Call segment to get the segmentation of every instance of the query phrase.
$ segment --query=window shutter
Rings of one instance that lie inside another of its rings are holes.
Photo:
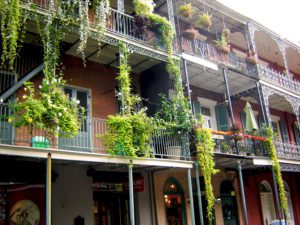
[[[295,137],[295,140],[297,145],[300,145],[300,136],[299,127],[295,124],[293,124],[294,133]]]
[[[193,101],[192,103],[193,107],[193,111],[196,118],[198,119],[201,114],[201,106],[199,101]]]
[[[217,122],[218,130],[224,131],[228,131],[229,129],[229,118],[228,114],[227,107],[226,105],[217,105],[215,108],[216,118]]]
[[[289,143],[289,139],[287,127],[285,121],[280,120],[282,121],[280,121],[281,135],[282,133],[283,142],[288,143]]]

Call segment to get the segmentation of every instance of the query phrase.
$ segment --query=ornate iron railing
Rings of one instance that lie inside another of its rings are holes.
[[[223,64],[230,68],[241,72],[250,76],[255,77],[257,76],[257,70],[256,65],[249,63],[246,59],[239,57],[235,54],[231,52],[232,53],[226,54],[222,53],[218,50],[217,50],[215,46],[197,39],[193,41],[187,39],[183,37],[180,38],[182,51],[186,52],[205,59],[219,64]]]
[[[300,82],[290,77],[290,75],[286,75],[278,72],[268,67],[261,65],[258,66],[259,70],[259,75],[261,79],[266,80],[286,89],[298,92],[300,91]]]
[[[85,152],[91,152],[106,155],[108,154],[105,147],[103,140],[101,137],[107,130],[106,120],[99,118],[89,118],[84,121],[81,126],[78,133],[75,137],[71,138],[64,137],[63,133],[59,132],[58,136],[49,135],[45,130],[32,127],[16,127],[15,129],[9,121],[10,112],[9,107],[5,104],[0,104],[0,144],[19,146],[23,147],[48,148]],[[153,134],[151,140],[151,157],[166,158],[177,160],[190,160],[189,140],[187,135],[183,134],[174,134],[165,130],[156,130]]]
[[[277,154],[278,158],[289,159],[296,160],[300,160],[300,146],[298,145],[293,144],[289,143],[285,143],[280,141],[275,141],[276,151],[277,149]]]

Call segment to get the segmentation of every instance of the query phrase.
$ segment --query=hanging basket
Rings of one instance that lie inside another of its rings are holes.
[[[181,35],[185,38],[192,41],[195,40],[197,34],[197,30],[193,29],[194,28],[190,28],[188,29],[183,32],[182,33]]]

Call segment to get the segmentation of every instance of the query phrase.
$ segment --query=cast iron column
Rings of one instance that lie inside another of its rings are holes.
[[[46,225],[51,225],[51,215],[52,217],[51,208],[51,200],[52,192],[51,188],[52,174],[51,175],[52,169],[52,162],[51,155],[52,154],[48,153],[47,160],[46,177]]]
[[[240,160],[238,160],[238,164],[237,169],[238,169],[239,177],[241,192],[242,201],[243,205],[244,217],[245,221],[245,225],[248,225],[248,221],[247,210],[246,203],[245,194],[243,182],[242,170]]]
[[[133,166],[132,161],[130,161],[130,164],[128,166],[129,182],[129,202],[130,218],[130,225],[135,225],[134,208],[134,199],[133,182],[133,168],[132,170]]]
[[[189,167],[188,172],[188,181],[189,195],[190,203],[189,201],[190,205],[191,217],[192,225],[195,225],[195,221],[194,208],[193,196],[192,183],[191,174],[191,170]]]
[[[186,61],[187,60],[183,59],[183,63],[185,75],[187,88],[189,101],[190,103],[191,108],[192,110],[192,106],[191,93],[189,79],[188,75],[188,71]]]
[[[195,173],[196,179],[197,193],[198,201],[199,213],[200,221],[200,225],[204,225],[203,214],[202,204],[201,193],[201,187],[199,177],[199,167],[197,159],[195,162]]]
[[[275,173],[273,167],[272,169],[272,173],[273,181],[275,196],[277,208],[279,218],[280,222],[280,225],[282,225],[282,221],[281,210],[279,196],[277,185]]]
[[[260,87],[260,84],[257,80],[256,82],[256,86],[258,93],[258,95],[259,99],[262,112],[263,116],[264,123],[267,125],[268,125],[268,122],[266,114],[265,109],[264,103],[262,99],[262,95]]]
[[[225,85],[227,98],[228,102],[228,104],[231,116],[231,121],[233,125],[235,123],[234,116],[233,112],[231,99],[230,94],[228,83],[226,72],[226,69],[222,67],[222,71],[224,78]]]

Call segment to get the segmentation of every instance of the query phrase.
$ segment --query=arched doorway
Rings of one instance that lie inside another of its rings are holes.
[[[236,197],[236,193],[233,186],[231,181],[227,180],[226,180],[222,182],[220,187],[221,201],[223,215],[224,225],[238,225],[239,223],[238,214]]]
[[[270,184],[266,181],[265,180],[260,183],[260,187],[259,187],[262,210],[263,220],[264,225],[269,225],[272,221],[276,219],[275,207],[274,206],[273,195],[272,190]]]
[[[292,204],[290,190],[288,185],[284,180],[284,186],[286,194],[287,199],[288,213],[286,216],[287,223],[290,225],[295,225],[295,223],[293,211],[293,206]]]
[[[186,216],[185,211],[184,196],[184,192],[180,184],[174,177],[170,177],[166,182],[165,186],[164,187],[164,195],[165,209],[166,215],[167,225],[186,225]]]

